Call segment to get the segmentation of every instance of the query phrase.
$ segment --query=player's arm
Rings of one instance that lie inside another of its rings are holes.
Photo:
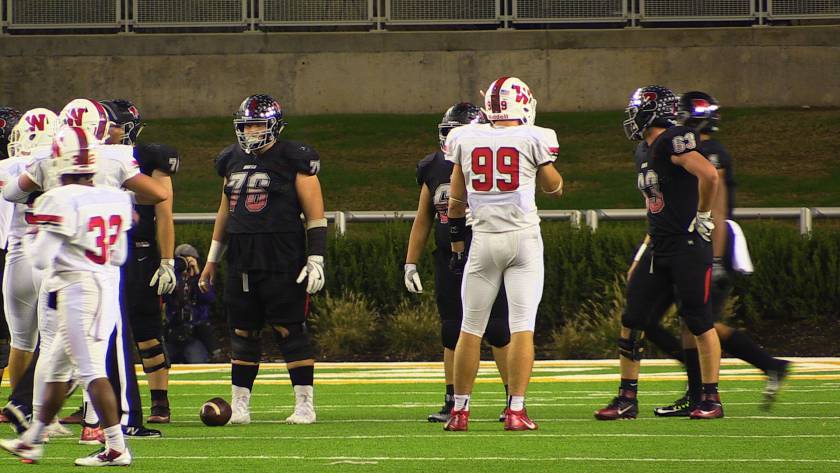
[[[60,234],[50,231],[39,231],[34,239],[31,243],[27,244],[28,239],[24,239],[24,250],[31,260],[34,267],[40,270],[43,270],[50,266],[55,257],[60,251],[64,238]]]
[[[713,253],[715,258],[722,258],[724,254],[728,236],[726,221],[728,210],[728,191],[726,185],[719,185],[711,206],[712,218],[715,226],[712,232]],[[718,169],[717,173],[719,177],[718,182],[725,182],[725,169]]]
[[[171,184],[169,191],[156,180],[142,173],[139,173],[123,182],[124,187],[134,192],[136,203],[143,205],[156,205],[170,198],[171,196]]]
[[[418,293],[422,293],[423,289],[416,266],[425,247],[434,221],[434,209],[431,204],[431,198],[430,191],[427,185],[423,184],[421,187],[416,217],[413,222],[410,234],[405,262],[405,268],[404,281],[407,288],[410,292]]]
[[[465,247],[465,243],[467,231],[466,219],[467,201],[467,193],[464,175],[460,164],[455,163],[450,179],[450,192],[448,210],[450,237],[452,254],[449,266],[451,271],[456,274],[462,274],[466,262]]]
[[[542,192],[556,198],[562,197],[564,181],[562,177],[553,164],[554,163],[549,162],[538,167],[537,172],[537,182]]]
[[[2,194],[3,198],[8,201],[18,203],[25,203],[28,199],[29,195],[40,187],[33,179],[33,177],[24,172],[16,179],[10,179],[8,183],[3,187]]]
[[[646,233],[644,240],[635,253],[634,258],[629,269],[628,269],[626,277],[628,281],[636,268],[642,256],[646,250],[650,242],[650,235]]]
[[[672,155],[671,159],[673,163],[682,167],[688,172],[697,177],[699,185],[699,199],[697,216],[692,222],[689,231],[696,230],[701,237],[707,241],[711,241],[711,233],[715,227],[711,214],[711,207],[717,191],[719,177],[716,169],[703,155],[696,151],[690,151],[679,155]]]
[[[174,254],[175,232],[173,213],[173,201],[174,197],[171,176],[167,173],[154,169],[151,177],[165,189],[169,197],[155,205],[155,217],[156,233],[160,254],[160,265],[150,282],[150,286],[158,285],[158,295],[173,293],[176,286],[176,278],[174,270]]]
[[[298,276],[296,283],[302,283],[306,278],[307,282],[306,290],[310,294],[314,294],[323,288],[325,282],[324,259],[326,252],[327,228],[327,220],[324,214],[324,207],[322,191],[317,175],[298,172],[295,179],[295,183],[298,199],[301,205],[306,222],[307,254],[307,263]]]
[[[222,258],[226,249],[227,243],[227,235],[226,228],[229,215],[229,203],[228,198],[224,191],[227,181],[225,178],[219,207],[216,215],[210,248],[208,253],[207,260],[198,282],[199,289],[203,292],[207,292],[213,283],[218,265]]]

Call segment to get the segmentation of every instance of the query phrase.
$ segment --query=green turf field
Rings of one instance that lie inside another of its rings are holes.
[[[834,409],[840,404],[840,359],[800,359],[776,407],[770,413],[760,410],[763,376],[739,362],[724,359],[722,392],[727,418],[714,421],[653,418],[652,407],[670,402],[682,394],[681,372],[671,363],[660,359],[645,362],[640,383],[641,416],[635,421],[598,422],[592,419],[592,410],[605,405],[617,387],[616,361],[538,361],[528,399],[529,414],[541,427],[536,432],[504,432],[497,418],[503,404],[503,391],[490,363],[483,364],[474,399],[469,433],[443,432],[441,425],[425,422],[425,416],[440,406],[442,369],[440,363],[406,363],[320,364],[316,373],[317,425],[289,426],[281,422],[290,412],[294,401],[285,370],[277,365],[263,365],[252,400],[252,425],[206,428],[198,419],[199,406],[214,395],[229,398],[229,367],[221,365],[179,366],[172,370],[173,424],[164,427],[163,439],[131,440],[129,444],[135,456],[134,471],[222,472],[257,471],[365,472],[446,471],[481,472],[585,472],[608,471],[633,472],[840,472],[840,417]],[[55,439],[47,446],[46,457],[38,466],[22,465],[9,455],[0,455],[0,471],[57,471],[69,469],[74,458],[91,452],[91,447],[77,445],[75,439]],[[74,408],[78,403],[78,394],[67,405]]]

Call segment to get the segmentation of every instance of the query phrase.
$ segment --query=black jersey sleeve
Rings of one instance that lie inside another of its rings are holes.
[[[428,174],[435,157],[435,153],[431,153],[433,154],[428,155],[418,162],[416,170],[416,177],[417,185],[421,186],[428,181]]]
[[[217,174],[221,177],[227,177],[228,172],[228,168],[232,158],[235,150],[238,145],[234,144],[229,146],[219,153],[215,160],[214,164]]]
[[[286,144],[286,156],[293,164],[296,171],[307,175],[317,175],[320,171],[321,164],[318,152],[308,145],[304,143],[289,141]]]
[[[660,151],[663,155],[668,156],[680,155],[694,151],[697,151],[701,141],[699,136],[696,131],[690,128],[681,126],[676,126],[665,131],[659,140]]]
[[[146,144],[143,151],[141,160],[146,161],[141,163],[142,166],[151,170],[158,170],[170,175],[174,175],[179,170],[180,164],[180,158],[177,151],[173,148],[164,144]]]

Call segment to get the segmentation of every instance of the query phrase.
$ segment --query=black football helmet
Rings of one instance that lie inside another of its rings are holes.
[[[6,159],[9,155],[7,150],[12,131],[22,116],[21,112],[11,107],[0,107],[0,159]]]
[[[287,123],[283,119],[283,112],[281,106],[273,97],[264,94],[250,95],[243,101],[235,114],[234,123],[237,138],[241,148],[247,153],[261,148],[275,141]],[[245,134],[245,127],[252,124],[262,124],[266,127],[263,132]]]
[[[627,116],[623,123],[625,134],[629,140],[642,140],[644,132],[647,128],[653,126],[667,128],[677,124],[677,106],[679,100],[675,93],[668,88],[656,85],[637,88],[632,95],[625,111]]]
[[[697,91],[692,91],[681,94],[678,109],[678,119],[682,125],[693,128],[701,133],[713,133],[719,131],[718,124],[720,119],[719,102],[713,97],[705,92]]]
[[[126,99],[114,99],[110,100],[99,101],[106,111],[112,126],[118,126],[123,128],[124,133],[121,144],[130,145],[134,145],[140,133],[146,124],[142,122],[141,114],[134,103]]]
[[[461,102],[450,107],[444,114],[438,128],[439,134],[439,141],[441,148],[443,147],[447,136],[453,128],[468,124],[481,123],[488,123],[487,118],[479,107],[471,103],[465,102]]]

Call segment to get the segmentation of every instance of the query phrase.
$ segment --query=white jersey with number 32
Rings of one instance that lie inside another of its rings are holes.
[[[445,147],[446,159],[461,166],[466,182],[468,202],[473,218],[473,232],[503,232],[527,228],[539,224],[535,199],[536,179],[538,167],[555,161],[559,147],[555,131],[550,129],[529,125],[505,127],[494,127],[488,124],[464,125],[454,129],[447,136]]]

